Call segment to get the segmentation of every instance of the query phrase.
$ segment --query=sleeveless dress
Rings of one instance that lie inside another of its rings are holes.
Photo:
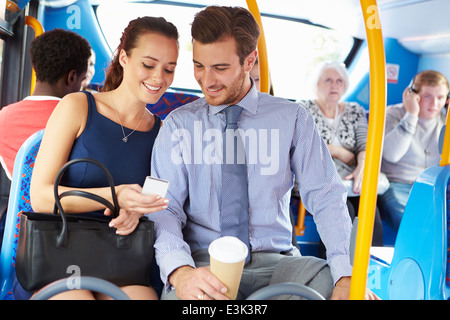
[[[82,133],[74,142],[68,161],[80,158],[89,158],[94,159],[102,163],[109,171],[113,177],[115,185],[126,184],[138,184],[142,186],[145,180],[146,176],[150,175],[152,149],[161,125],[161,119],[155,115],[155,123],[152,129],[146,132],[136,131],[129,137],[126,143],[122,141],[123,135],[121,125],[109,119],[98,112],[94,97],[91,93],[82,91],[87,95],[88,103],[88,115],[85,129]],[[72,166],[65,172],[60,184],[64,186],[78,188],[88,188],[105,187],[109,186],[107,179],[103,172],[97,166],[87,163],[80,163]],[[94,214],[95,216],[104,217],[102,210]],[[129,134],[132,130],[128,128],[124,127],[125,135]]]

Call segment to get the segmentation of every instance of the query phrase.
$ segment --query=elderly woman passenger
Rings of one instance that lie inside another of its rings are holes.
[[[357,103],[341,101],[342,97],[348,89],[349,83],[346,67],[342,64],[335,62],[324,62],[319,67],[315,81],[311,83],[315,86],[316,100],[302,100],[303,105],[311,112],[320,134],[324,140],[333,159],[337,170],[348,190],[349,202],[353,207],[356,215],[358,211],[360,194],[362,184],[368,126],[365,109]],[[383,245],[381,219],[377,209],[375,225],[373,245]]]

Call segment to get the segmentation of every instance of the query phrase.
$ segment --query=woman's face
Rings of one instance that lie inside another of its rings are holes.
[[[318,97],[319,101],[326,103],[338,103],[342,96],[345,92],[346,86],[344,78],[334,69],[325,69],[322,73],[318,81],[317,89]]]
[[[86,73],[86,78],[82,83],[82,88],[84,88],[89,85],[92,79],[95,74],[95,65],[96,59],[95,52],[93,51],[91,51],[91,56],[88,61],[88,65]]]
[[[146,103],[155,104],[169,87],[172,84],[178,56],[178,48],[176,40],[157,33],[147,33],[140,36],[136,48],[132,49],[128,56],[123,49],[120,54],[120,61],[124,71],[124,80],[135,96]]]

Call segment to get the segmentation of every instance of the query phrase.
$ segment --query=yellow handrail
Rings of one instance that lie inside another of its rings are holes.
[[[295,227],[295,231],[296,235],[300,236],[304,236],[305,232],[305,220],[306,210],[300,198],[299,203],[298,214],[298,218],[297,224]]]
[[[258,43],[258,50],[260,77],[260,91],[267,93],[269,92],[269,75],[268,60],[266,43],[265,38],[261,17],[258,6],[255,0],[246,0],[249,10],[252,13],[260,28],[261,34]]]
[[[360,0],[366,30],[370,61],[370,112],[364,173],[358,216],[359,220],[356,239],[355,254],[351,284],[350,295],[350,299],[355,300],[363,300],[365,296],[365,292],[367,279],[367,273],[370,255],[369,252],[372,240],[377,194],[378,177],[380,168],[381,158],[381,152],[384,136],[385,119],[386,97],[386,84],[385,57],[384,46],[377,4],[376,0]]]
[[[441,166],[445,166],[450,164],[450,120],[449,113],[450,113],[447,109],[446,123],[446,127],[443,144],[441,156],[441,160],[439,164]]]
[[[35,37],[37,37],[43,33],[44,31],[43,27],[37,19],[31,16],[26,16],[25,19],[25,24],[33,28],[35,35]],[[36,82],[36,76],[34,68],[32,70],[31,82],[31,86],[30,93],[31,95],[34,91],[34,89]]]

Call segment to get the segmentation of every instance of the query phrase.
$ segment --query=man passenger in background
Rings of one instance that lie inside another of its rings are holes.
[[[417,177],[427,168],[440,163],[440,153],[438,145],[440,132],[445,123],[446,111],[444,107],[448,101],[449,83],[445,76],[439,72],[430,70],[425,70],[416,75],[410,87],[406,88],[403,93],[403,102],[386,108],[386,124],[381,169],[386,175],[390,181],[390,188],[383,194],[378,197],[379,206],[382,217],[396,230],[398,230],[412,186]]]
[[[205,96],[172,112],[166,119],[155,144],[152,159],[152,175],[171,181],[168,196],[170,205],[167,210],[147,215],[154,221],[157,235],[155,245],[157,259],[165,287],[163,299],[226,299],[227,288],[209,271],[208,245],[225,234],[222,220],[225,209],[220,206],[225,200],[223,194],[231,189],[239,190],[239,186],[222,184],[224,159],[217,160],[214,156],[223,150],[222,133],[227,123],[228,111],[238,105],[241,111],[238,123],[240,135],[255,133],[258,139],[245,145],[246,177],[249,185],[237,192],[247,194],[247,205],[241,205],[241,217],[248,217],[246,240],[251,251],[244,269],[237,299],[244,299],[257,290],[270,284],[288,281],[307,285],[321,293],[326,298],[348,298],[351,269],[349,257],[349,241],[351,225],[346,204],[346,189],[340,180],[326,146],[315,128],[314,121],[307,111],[299,105],[258,91],[249,75],[257,57],[256,47],[260,31],[256,21],[248,10],[241,8],[210,6],[197,14],[192,25],[194,74]],[[312,213],[328,252],[327,261],[312,257],[302,257],[292,243],[292,228],[289,211],[289,204],[294,174],[299,180],[301,196],[308,211]],[[219,140],[216,152],[211,152],[211,147]],[[218,130],[221,136],[214,136]],[[240,222],[236,228],[245,224]]]
[[[61,29],[56,29],[46,32],[36,38],[32,41],[30,50],[31,62],[36,74],[36,83],[33,93],[21,101],[3,107],[0,111],[0,157],[1,163],[9,179],[11,179],[16,155],[22,144],[34,133],[45,128],[48,119],[58,103],[66,94],[79,91],[86,74],[89,58],[91,54],[91,47],[85,39],[73,32]]]

